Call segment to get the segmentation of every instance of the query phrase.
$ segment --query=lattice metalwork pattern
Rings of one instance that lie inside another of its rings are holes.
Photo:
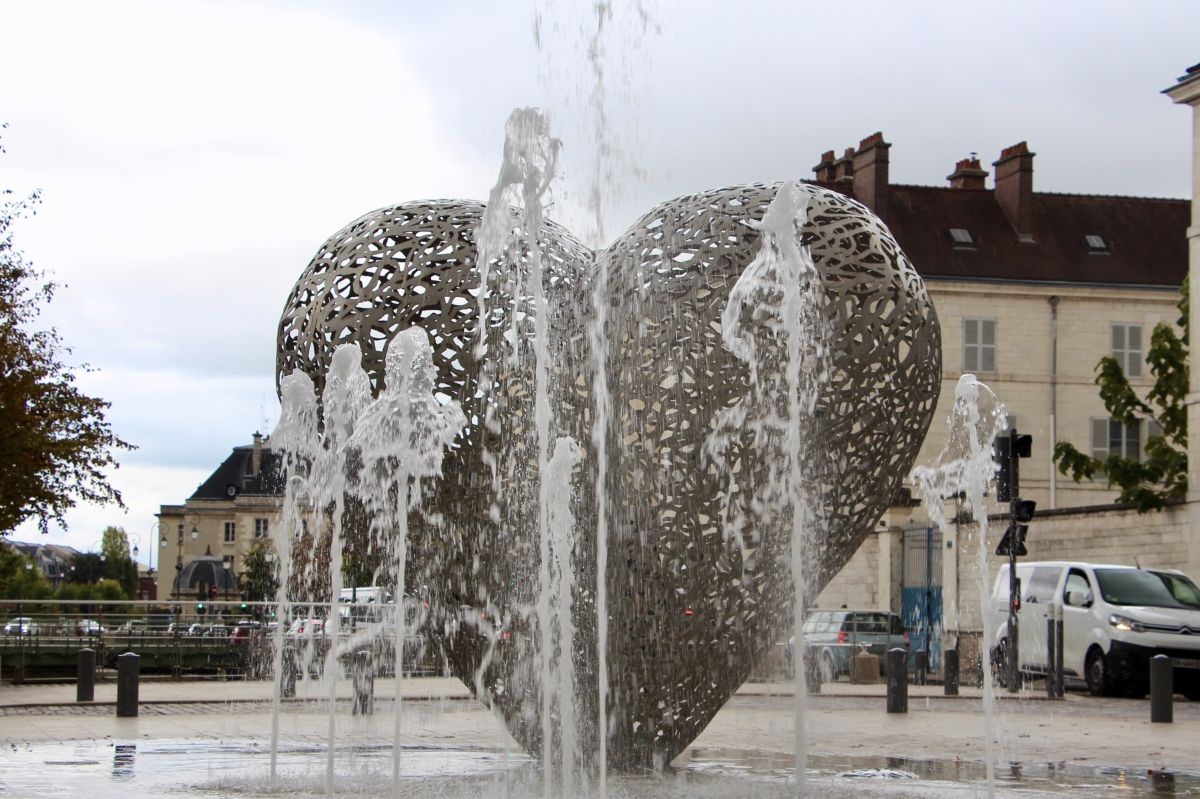
[[[730,289],[758,251],[760,236],[746,221],[762,219],[778,185],[749,185],[681,198],[654,209],[597,258],[557,226],[546,226],[539,241],[549,265],[543,285],[553,310],[549,343],[553,436],[570,435],[587,450],[575,482],[578,490],[575,611],[578,713],[593,722],[580,739],[585,754],[595,746],[595,461],[589,425],[595,417],[594,364],[585,325],[592,314],[591,299],[607,262],[605,363],[614,414],[608,431],[609,665],[609,763],[615,767],[645,767],[670,761],[697,736],[791,622],[788,524],[753,524],[730,537],[721,528],[729,503],[742,508],[764,494],[767,471],[748,436],[726,453],[731,469],[716,469],[701,453],[717,413],[747,396],[748,369],[722,347],[720,323]],[[525,254],[517,264],[491,265],[486,306],[492,385],[484,393],[472,350],[479,279],[472,236],[483,207],[473,203],[409,203],[365,215],[329,240],[294,289],[280,326],[278,373],[304,368],[319,386],[335,345],[358,340],[377,386],[390,335],[415,323],[428,329],[436,345],[441,390],[461,402],[471,424],[460,445],[447,459],[444,480],[426,487],[421,518],[411,518],[410,585],[426,586],[431,600],[430,642],[443,647],[455,674],[501,711],[516,739],[535,753],[541,751],[538,689],[532,655],[537,623],[525,612],[537,595],[536,442],[532,441],[532,354]],[[825,282],[826,308],[834,335],[831,378],[818,403],[826,455],[820,489],[823,523],[814,538],[808,592],[813,596],[843,566],[872,529],[910,469],[934,411],[941,378],[939,326],[925,287],[885,227],[868,209],[834,192],[807,186],[811,196],[804,239]]]

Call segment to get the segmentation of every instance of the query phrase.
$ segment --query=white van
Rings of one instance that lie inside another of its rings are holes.
[[[1017,574],[1020,581],[1019,640],[1019,662],[1022,673],[1038,675],[1047,673],[1047,620],[1052,605],[1061,605],[1063,622],[1063,670],[1067,683],[1084,682],[1093,695],[1142,697],[1149,691],[1149,658],[1162,653],[1174,659],[1174,690],[1193,700],[1200,700],[1200,589],[1186,575],[1178,571],[1071,562],[1018,563]],[[996,634],[993,652],[1007,652],[1009,589],[1008,565],[1003,566],[992,590]]]

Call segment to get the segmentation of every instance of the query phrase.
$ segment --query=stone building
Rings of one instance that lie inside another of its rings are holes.
[[[1144,565],[1186,568],[1196,540],[1185,535],[1181,506],[1145,517],[1112,505],[1119,492],[1102,479],[1077,484],[1052,467],[1053,441],[1066,440],[1100,458],[1115,450],[1140,458],[1148,436],[1159,431],[1152,419],[1130,428],[1110,420],[1094,383],[1099,358],[1111,354],[1123,364],[1133,386],[1143,398],[1154,382],[1144,359],[1155,325],[1178,321],[1179,288],[1188,272],[1188,227],[1192,212],[1189,200],[1034,192],[1034,154],[1024,141],[1004,150],[992,165],[995,177],[988,189],[989,172],[973,157],[959,161],[943,186],[897,185],[888,180],[890,145],[878,132],[839,157],[828,151],[814,169],[819,184],[855,197],[882,217],[926,284],[943,329],[943,384],[938,409],[916,463],[931,463],[944,448],[956,382],[970,372],[992,387],[1007,409],[1010,424],[1033,436],[1033,457],[1021,463],[1021,496],[1038,502],[1039,514],[1029,533],[1030,559],[1064,558],[1127,563],[1138,553]],[[818,599],[818,607],[868,607],[903,612],[909,625],[924,628],[923,618],[932,619],[934,635],[977,634],[981,627],[975,540],[943,535],[928,524],[925,510],[899,497],[878,528]],[[1007,523],[996,521],[991,532],[999,537]]]
[[[282,487],[278,478],[277,457],[270,448],[268,441],[256,432],[251,445],[235,447],[230,455],[182,505],[161,505],[158,515],[166,545],[163,549],[161,572],[172,574],[168,564],[173,556],[175,561],[171,598],[191,599],[201,575],[209,575],[213,568],[210,561],[217,558],[223,569],[216,570],[219,576],[208,580],[209,585],[217,585],[221,593],[231,589],[243,567],[245,556],[256,542],[268,539],[278,527],[282,496]],[[179,590],[178,580],[181,573],[185,576],[183,591]]]

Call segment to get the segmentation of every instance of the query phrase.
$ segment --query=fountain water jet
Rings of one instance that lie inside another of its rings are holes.
[[[993,453],[995,439],[1008,428],[1004,407],[988,387],[971,374],[963,374],[955,388],[955,404],[951,412],[947,446],[932,466],[919,466],[912,471],[912,481],[932,520],[941,529],[944,536],[952,535],[952,520],[947,519],[944,512],[944,501],[961,496],[965,498],[964,509],[972,514],[976,524],[979,586],[983,631],[981,658],[990,645],[994,635],[988,562],[988,511],[985,498],[998,468]],[[995,796],[994,750],[995,722],[995,697],[991,667],[985,662],[983,668],[985,723],[984,727],[987,789],[989,799]]]

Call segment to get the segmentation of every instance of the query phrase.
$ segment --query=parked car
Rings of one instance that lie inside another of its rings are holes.
[[[316,638],[324,636],[324,621],[319,619],[309,619],[308,618],[295,620],[285,634],[287,638]]]
[[[143,620],[128,620],[115,631],[120,634],[143,634],[149,631],[149,626],[147,622]]]
[[[1143,697],[1149,690],[1149,658],[1165,654],[1173,659],[1175,691],[1200,701],[1200,588],[1186,575],[1178,571],[1073,562],[1042,562],[1017,565],[1020,586],[1018,662],[1022,675],[1038,675],[1047,673],[1047,618],[1050,607],[1061,603],[1063,620],[1063,671],[1067,682],[1084,683],[1093,695]],[[993,661],[1002,663],[1007,651],[1009,587],[1008,566],[1004,566],[997,577],[992,596],[996,622]]]
[[[849,673],[849,657],[864,652],[879,656],[881,669],[886,665],[886,651],[895,648],[912,649],[900,615],[884,611],[870,610],[840,609],[829,611],[822,610],[812,611],[803,625],[804,637],[810,657],[816,657],[823,683],[836,680],[838,676]]]
[[[75,629],[76,636],[91,636],[103,634],[107,630],[98,621],[89,619],[81,619],[76,622]]]
[[[260,622],[254,621],[241,621],[234,627],[230,633],[229,638],[230,643],[239,644],[248,643],[258,639],[261,635],[262,626]]]
[[[40,631],[40,627],[34,619],[27,617],[18,617],[13,619],[4,626],[4,635],[38,635]]]

